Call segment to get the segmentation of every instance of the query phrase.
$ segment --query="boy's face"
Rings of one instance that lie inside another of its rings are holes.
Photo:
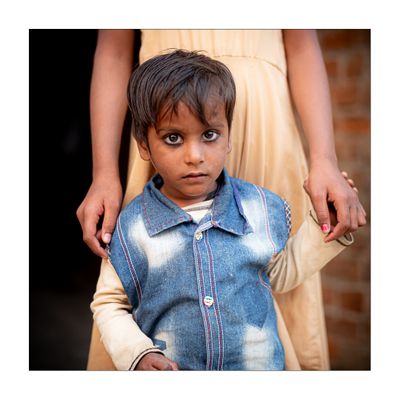
[[[157,127],[150,127],[148,131],[148,145],[139,142],[139,151],[142,158],[147,161],[151,161],[164,181],[161,191],[165,196],[181,207],[205,200],[208,194],[217,188],[216,181],[223,169],[226,158],[231,149],[228,126],[225,114],[224,105],[220,102],[210,102],[205,111],[209,125],[204,125],[190,110],[184,103],[180,102],[177,109],[177,113],[170,113],[166,115],[158,122]]]

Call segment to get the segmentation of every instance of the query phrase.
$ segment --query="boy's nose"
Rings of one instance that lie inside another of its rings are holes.
[[[188,164],[196,165],[203,162],[204,160],[204,153],[201,144],[193,143],[194,144],[188,143],[185,147],[185,163]]]

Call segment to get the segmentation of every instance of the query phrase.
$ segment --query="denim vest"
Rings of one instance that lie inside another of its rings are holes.
[[[157,175],[146,185],[143,192],[124,208],[118,219],[109,249],[110,259],[122,283],[133,309],[133,318],[145,334],[171,359],[177,362],[181,369],[208,370],[284,370],[284,351],[278,335],[276,317],[269,280],[266,271],[269,262],[273,256],[282,250],[287,241],[290,227],[288,220],[290,213],[286,202],[272,192],[244,181],[229,177],[224,169],[222,185],[213,202],[212,210],[197,225],[188,214],[163,195],[156,187]]]

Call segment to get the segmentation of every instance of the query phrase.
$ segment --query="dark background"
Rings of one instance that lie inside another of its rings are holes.
[[[97,35],[97,30],[29,30],[29,101],[30,105],[29,168],[29,242],[30,254],[29,281],[30,285],[29,300],[29,370],[80,370],[86,368],[92,322],[92,315],[89,307],[95,288],[100,267],[100,258],[94,255],[83,242],[81,229],[75,214],[91,183],[91,153],[89,105],[90,80]],[[125,171],[129,136],[128,120],[124,132],[121,159],[121,172]],[[123,184],[126,177],[122,175]]]

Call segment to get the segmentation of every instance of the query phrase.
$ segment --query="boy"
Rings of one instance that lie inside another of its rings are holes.
[[[286,202],[270,191],[228,176],[224,164],[231,147],[230,128],[235,100],[235,86],[229,70],[221,63],[198,53],[178,51],[155,57],[142,64],[132,75],[129,86],[129,102],[134,123],[133,131],[142,159],[152,162],[157,172],[141,194],[121,212],[109,249],[110,261],[102,272],[92,308],[106,348],[118,369],[133,369],[149,360],[149,369],[163,362],[172,369],[228,370],[284,370],[284,352],[277,330],[276,317],[271,290],[282,292],[292,289],[318,270],[353,241],[343,238],[338,242],[324,243],[320,228],[310,214],[296,235],[288,240],[290,229],[290,210]],[[133,320],[127,311],[132,309]]]

